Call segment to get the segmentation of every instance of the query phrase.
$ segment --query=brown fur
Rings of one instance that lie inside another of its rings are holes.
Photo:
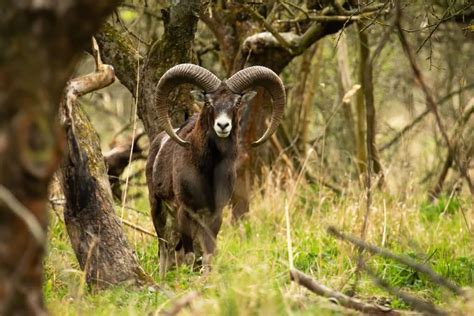
[[[183,139],[190,142],[190,146],[183,148],[162,132],[152,142],[147,162],[146,173],[151,205],[153,222],[158,235],[160,254],[160,272],[163,276],[168,266],[168,247],[173,246],[177,251],[183,248],[185,254],[194,253],[193,241],[197,235],[204,253],[204,266],[208,266],[211,257],[215,250],[215,243],[222,221],[222,210],[230,199],[234,186],[236,161],[238,154],[238,136],[240,120],[241,96],[231,93],[224,84],[215,92],[206,96],[206,101],[200,114],[192,116],[176,133]],[[168,245],[164,238],[164,232],[168,211],[163,205],[164,202],[176,208],[176,221],[175,225],[180,236],[180,242],[176,245]],[[232,119],[232,129],[230,135],[226,138],[219,138],[213,128],[214,120],[218,113],[225,111]]]

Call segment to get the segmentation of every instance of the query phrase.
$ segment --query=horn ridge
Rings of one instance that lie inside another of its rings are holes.
[[[213,92],[219,87],[221,80],[208,70],[200,66],[192,64],[187,63],[183,64],[179,64],[171,68],[163,74],[158,83],[156,88],[155,99],[155,104],[157,104],[158,124],[172,139],[182,146],[186,146],[190,144],[178,136],[172,127],[168,113],[168,96],[178,85],[186,83],[192,84],[207,92]]]
[[[284,108],[286,101],[286,95],[283,83],[279,76],[269,68],[261,66],[252,66],[239,71],[229,78],[226,83],[230,90],[237,94],[239,94],[248,89],[253,87],[260,86],[264,87],[270,94],[273,100],[272,118],[269,126],[263,135],[256,141],[251,144],[254,146],[258,146],[264,143],[276,130],[283,118]]]

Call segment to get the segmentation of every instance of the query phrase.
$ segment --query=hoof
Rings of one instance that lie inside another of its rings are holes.
[[[191,252],[190,252],[186,254],[185,253],[184,260],[185,264],[187,264],[191,269],[192,271],[194,268],[195,258],[195,254]]]
[[[202,275],[203,276],[207,276],[211,271],[211,266],[209,265],[203,265],[200,270],[200,272]]]
[[[212,256],[211,254],[205,254],[203,257],[203,264],[201,269],[201,273],[204,275],[208,275],[211,270],[211,266]]]

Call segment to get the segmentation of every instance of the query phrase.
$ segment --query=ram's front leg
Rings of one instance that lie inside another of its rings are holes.
[[[222,222],[222,210],[220,210],[208,221],[205,223],[201,223],[200,232],[199,237],[201,246],[203,250],[203,264],[202,268],[203,274],[209,273],[211,269],[211,261],[216,249],[216,244],[217,236],[221,226]]]
[[[195,256],[193,246],[193,239],[195,228],[194,222],[191,217],[192,210],[189,209],[184,206],[181,206],[178,211],[178,228],[181,236],[180,242],[180,246],[176,248],[176,251],[180,251],[184,250],[184,263],[188,265],[193,269],[195,260]],[[181,262],[177,262],[178,266]]]

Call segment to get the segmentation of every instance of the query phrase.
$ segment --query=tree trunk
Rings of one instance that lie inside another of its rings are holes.
[[[72,108],[72,121],[74,125],[66,124],[68,155],[61,165],[61,175],[60,179],[66,202],[64,210],[64,218],[68,234],[77,259],[81,268],[86,274],[86,283],[102,287],[122,283],[143,284],[152,281],[139,266],[137,259],[126,239],[122,225],[113,208],[113,200],[105,165],[99,143],[99,139],[89,120],[79,105],[75,104]]]
[[[310,73],[310,77],[307,84],[308,85],[307,90],[304,96],[302,107],[300,111],[300,127],[299,131],[300,139],[300,146],[301,152],[303,157],[306,157],[307,151],[309,147],[309,134],[311,119],[310,121],[314,98],[318,90],[320,79],[320,70],[323,48],[323,42],[314,45],[314,50],[312,54],[312,60],[309,66],[311,69]]]
[[[365,126],[366,128],[366,120],[364,96],[364,90],[360,89],[357,93],[356,98],[356,106],[357,128],[356,136],[357,158],[357,163],[359,175],[359,178],[363,177],[366,172],[366,165],[367,157],[365,137],[366,133]],[[366,65],[368,61],[369,57],[369,51],[367,34],[358,32],[359,36],[359,67],[358,80],[362,87],[364,81]]]
[[[101,288],[121,283],[143,284],[154,282],[145,273],[139,265],[137,259],[127,241],[120,220],[116,215],[113,206],[113,199],[104,159],[101,151],[99,138],[90,121],[75,100],[77,96],[105,87],[114,81],[114,73],[112,67],[102,64],[95,44],[93,50],[96,60],[96,72],[72,80],[66,90],[66,96],[61,108],[61,117],[67,136],[67,155],[61,165],[61,172],[60,181],[66,201],[64,212],[64,219],[70,240],[81,269],[85,271],[87,283]]]
[[[0,1],[0,89],[2,93],[0,100],[0,315],[40,315],[45,313],[42,295],[42,262],[46,239],[48,185],[61,160],[63,145],[63,135],[56,119],[58,106],[64,86],[73,69],[75,63],[90,37],[102,21],[113,9],[118,1],[97,0],[93,1],[69,1],[56,5],[57,1]]]
[[[198,18],[198,13],[201,9],[201,4],[199,0],[191,0],[187,1],[173,1],[170,7],[166,10],[162,11],[165,31],[161,39],[152,45],[141,69],[141,73],[139,87],[138,114],[144,125],[145,130],[151,141],[161,130],[157,123],[158,121],[154,94],[157,83],[163,74],[170,68],[175,65],[182,63],[188,63],[193,61],[193,52],[192,47],[197,26]],[[170,112],[174,125],[180,125],[184,119],[184,115],[178,116],[182,113],[187,111],[188,107],[193,104],[193,99],[190,93],[190,87],[186,85],[180,87],[176,93],[173,101],[174,107],[170,108]]]
[[[347,42],[345,33],[342,33],[337,48],[338,77],[340,88],[340,95],[341,103],[344,96],[349,90],[353,88],[353,82],[352,82],[349,64],[349,59],[347,49]],[[343,115],[345,122],[346,128],[345,132],[346,136],[344,139],[345,143],[345,147],[353,156],[357,155],[355,144],[357,143],[356,131],[353,113],[353,108],[356,108],[356,101],[355,103],[352,97],[349,102],[343,104]]]

